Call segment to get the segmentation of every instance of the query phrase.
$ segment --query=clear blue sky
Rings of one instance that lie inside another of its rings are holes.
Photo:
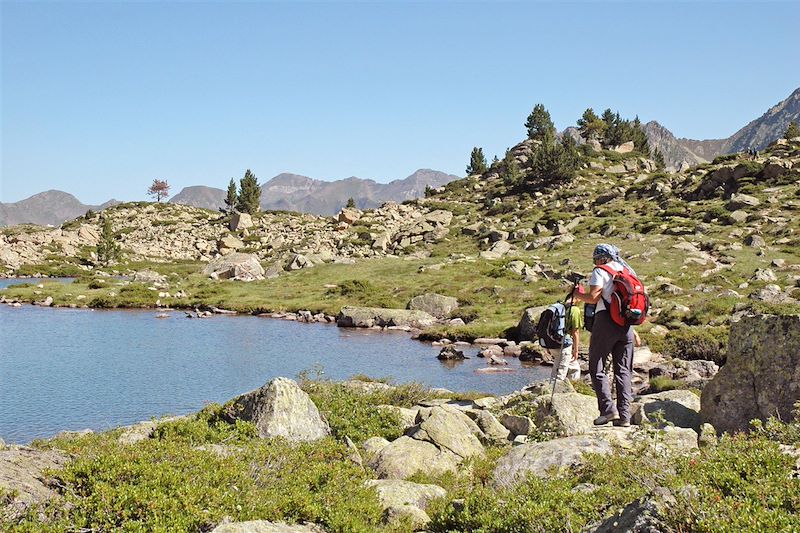
[[[483,3],[433,2],[317,3],[2,2],[2,202],[12,202],[51,188],[69,191],[86,203],[142,199],[153,178],[168,179],[174,195],[184,186],[201,184],[223,188],[250,167],[262,182],[283,171],[324,179],[341,179],[352,175],[386,182],[425,167],[463,175],[472,146],[482,146],[489,157],[524,139],[524,121],[535,103],[545,103],[559,129],[573,124],[586,107],[613,108],[625,116],[658,120],[679,136],[703,139],[728,136],[800,87],[800,3],[696,3]]]

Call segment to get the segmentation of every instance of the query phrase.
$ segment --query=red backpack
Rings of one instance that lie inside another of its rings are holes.
[[[610,302],[603,300],[605,305],[608,310],[613,321],[620,326],[640,325],[645,321],[649,308],[649,298],[641,281],[627,268],[617,272],[608,265],[600,265],[595,268],[601,268],[612,276],[613,289]]]

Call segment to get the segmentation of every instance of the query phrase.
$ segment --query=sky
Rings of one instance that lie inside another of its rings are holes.
[[[142,200],[154,178],[167,180],[174,194],[190,184],[225,188],[231,178],[240,179],[249,167],[262,182],[284,171],[327,180],[356,176],[384,182],[405,177],[423,167],[463,176],[472,146],[480,146],[491,159],[525,138],[524,121],[535,104],[544,103],[559,130],[574,124],[586,108],[618,110],[622,116],[659,121],[679,137],[726,138],[800,87],[800,2],[582,2],[320,2],[18,2],[2,0],[0,7],[2,37],[0,202],[14,202],[48,189],[66,190],[88,205],[111,199]]]

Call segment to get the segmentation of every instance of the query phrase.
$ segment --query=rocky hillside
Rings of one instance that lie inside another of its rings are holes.
[[[56,190],[49,190],[32,196],[19,202],[9,203],[0,203],[0,226],[8,226],[26,223],[42,225],[58,225],[85,213],[89,210],[98,211],[120,202],[112,199],[100,205],[87,205],[82,203],[71,194]]]
[[[644,126],[651,149],[658,148],[663,153],[668,166],[677,169],[685,168],[712,161],[716,156],[745,151],[752,148],[761,150],[783,135],[791,121],[800,121],[800,87],[788,97],[771,108],[760,117],[752,121],[728,138],[707,140],[696,140],[684,138],[677,138],[667,129],[657,122],[651,121]]]
[[[375,208],[388,201],[400,202],[416,198],[423,197],[426,187],[439,187],[459,177],[428,169],[419,169],[407,178],[395,180],[385,184],[353,177],[341,180],[329,181],[318,180],[296,174],[282,173],[262,184],[261,208],[265,210],[275,210],[292,211],[322,215],[333,215],[346,205],[349,198],[353,198],[360,209]],[[215,210],[224,204],[225,190],[202,186],[187,187],[170,199],[171,203],[195,206]]]
[[[237,251],[254,253],[263,261],[281,261],[302,268],[324,263],[397,253],[415,248],[417,244],[432,242],[446,235],[453,214],[412,205],[402,205],[390,202],[377,209],[363,213],[358,210],[344,210],[338,218],[296,213],[263,213],[253,218],[245,216],[233,223],[218,212],[188,206],[142,202],[121,204],[105,210],[104,215],[111,223],[116,240],[131,261],[208,261],[218,255],[224,255]],[[101,217],[96,215],[80,217],[58,228],[27,227],[21,226],[10,228],[0,235],[0,262],[13,271],[23,265],[60,261],[62,257],[80,258],[90,265],[101,234]]]

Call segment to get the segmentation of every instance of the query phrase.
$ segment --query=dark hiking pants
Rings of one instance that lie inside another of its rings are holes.
[[[627,326],[620,326],[613,322],[608,312],[604,310],[596,314],[593,325],[589,349],[589,371],[593,387],[597,397],[599,410],[601,415],[610,415],[616,411],[623,420],[630,420],[630,406],[633,398],[631,384],[633,361],[634,338],[632,328]],[[615,411],[612,401],[610,384],[605,374],[604,368],[605,362],[610,353],[612,357],[614,377],[616,386],[617,404]]]

